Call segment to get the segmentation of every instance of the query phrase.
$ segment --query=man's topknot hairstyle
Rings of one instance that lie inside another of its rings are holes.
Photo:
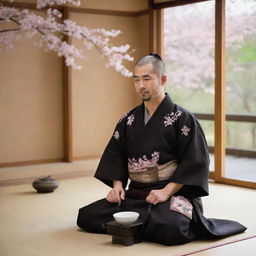
[[[143,57],[142,57],[136,61],[135,66],[143,66],[149,63],[152,63],[153,67],[153,71],[156,73],[159,78],[164,74],[165,74],[165,66],[163,62],[161,57],[158,54],[154,53],[150,53],[150,54]]]

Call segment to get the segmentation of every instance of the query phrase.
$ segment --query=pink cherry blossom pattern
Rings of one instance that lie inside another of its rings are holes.
[[[129,172],[142,172],[147,170],[147,168],[155,167],[158,165],[159,157],[159,152],[153,152],[151,155],[151,159],[148,159],[146,155],[143,155],[143,157],[136,160],[135,158],[129,159],[131,158],[128,158],[128,162]]]
[[[135,118],[133,114],[129,116],[128,115],[127,121],[127,125],[131,126]]]
[[[182,111],[178,111],[174,113],[175,112],[173,112],[164,116],[165,121],[164,122],[165,127],[172,125],[177,121],[179,116],[183,113]]]
[[[118,131],[115,131],[113,136],[117,141],[119,139],[120,135]]]

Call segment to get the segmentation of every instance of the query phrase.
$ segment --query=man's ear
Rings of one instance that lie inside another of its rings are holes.
[[[165,74],[164,73],[161,77],[161,85],[165,85],[167,81],[167,75]]]

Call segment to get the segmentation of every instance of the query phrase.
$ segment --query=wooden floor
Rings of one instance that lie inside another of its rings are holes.
[[[225,159],[225,166],[226,168],[225,177],[235,179],[256,182],[256,158],[251,158],[239,157],[228,155],[227,155]],[[211,153],[210,157],[211,159],[210,170],[213,171],[214,169],[214,157]]]

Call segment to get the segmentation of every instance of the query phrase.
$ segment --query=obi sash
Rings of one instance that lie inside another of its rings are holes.
[[[153,167],[150,167],[142,168],[137,171],[132,170],[128,165],[129,174],[129,178],[133,181],[144,183],[152,183],[167,180],[171,178],[177,167],[177,160],[173,160],[161,165],[157,165]]]

